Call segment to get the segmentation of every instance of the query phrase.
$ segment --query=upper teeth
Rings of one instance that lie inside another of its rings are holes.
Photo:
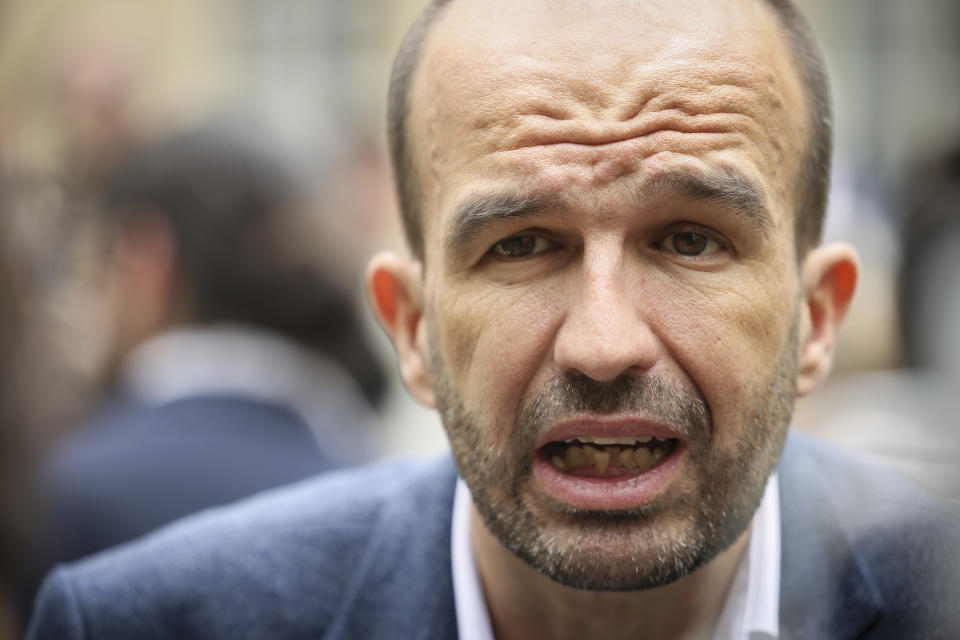
[[[645,444],[654,439],[654,436],[646,435],[640,436],[609,437],[589,436],[579,436],[564,440],[565,443],[572,443],[576,441],[583,443],[591,443],[604,446],[609,445],[617,445],[632,446],[638,444]],[[666,440],[662,438],[655,438],[658,440]]]

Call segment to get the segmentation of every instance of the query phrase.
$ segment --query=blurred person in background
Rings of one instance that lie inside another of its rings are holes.
[[[900,247],[901,251],[898,283],[898,305],[904,362],[910,374],[903,387],[913,414],[922,425],[913,439],[928,443],[916,466],[926,470],[930,478],[928,485],[960,504],[960,422],[955,405],[956,392],[960,387],[960,143],[917,164],[906,173],[901,200]]]
[[[31,524],[30,497],[30,474],[32,455],[28,429],[23,417],[20,394],[22,384],[20,367],[21,359],[20,338],[22,326],[21,301],[22,295],[18,280],[18,262],[9,243],[8,222],[2,203],[8,186],[0,173],[0,640],[19,637],[20,620],[13,602]]]
[[[322,472],[364,460],[371,455],[372,409],[382,390],[384,378],[367,345],[350,297],[325,272],[323,242],[312,223],[317,213],[304,210],[293,171],[261,146],[229,126],[214,125],[167,136],[132,152],[108,173],[98,211],[103,221],[114,338],[110,383],[98,408],[52,450],[41,475],[46,512],[24,598],[25,606],[43,573],[55,564],[80,557],[138,536],[183,515]]]
[[[907,177],[902,200],[901,243],[901,267],[898,285],[900,321],[905,363],[908,367],[923,370],[960,382],[960,144],[948,151],[913,168]]]

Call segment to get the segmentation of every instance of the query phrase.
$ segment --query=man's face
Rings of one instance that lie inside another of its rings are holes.
[[[432,382],[458,464],[487,526],[498,540],[540,571],[567,585],[595,589],[634,589],[666,584],[703,564],[732,543],[746,528],[780,452],[795,393],[799,290],[793,231],[795,187],[808,133],[803,93],[776,18],[759,2],[664,1],[583,3],[550,1],[456,0],[433,28],[413,87],[410,126],[426,240],[423,303]]]

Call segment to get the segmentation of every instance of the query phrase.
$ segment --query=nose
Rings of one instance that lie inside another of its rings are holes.
[[[659,342],[645,319],[639,300],[640,274],[635,271],[629,272],[620,251],[608,248],[584,254],[582,268],[578,273],[579,279],[554,343],[554,362],[560,369],[569,373],[578,373],[600,382],[610,381],[625,373],[646,371],[656,362]]]

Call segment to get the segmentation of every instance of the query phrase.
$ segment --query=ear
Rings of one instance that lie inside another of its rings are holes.
[[[161,215],[146,211],[141,215],[132,216],[117,232],[108,266],[117,344],[118,351],[124,351],[176,321],[179,313],[178,250],[174,233],[168,220]]]
[[[381,326],[393,343],[399,361],[401,376],[407,389],[418,401],[427,406],[436,407],[436,401],[429,370],[429,359],[426,336],[426,329],[422,313],[422,298],[421,263],[398,255],[392,252],[383,252],[374,256],[368,264],[366,277],[368,297],[372,308]]]
[[[827,377],[832,366],[837,334],[855,291],[859,270],[859,262],[855,249],[846,243],[832,243],[809,251],[802,268],[803,304],[802,303],[798,367],[797,390],[798,395],[805,395],[820,385]]]
[[[119,230],[114,249],[114,264],[121,272],[131,295],[140,297],[163,298],[170,295],[174,284],[178,257],[175,235],[170,223],[164,216],[149,211],[134,217]]]

